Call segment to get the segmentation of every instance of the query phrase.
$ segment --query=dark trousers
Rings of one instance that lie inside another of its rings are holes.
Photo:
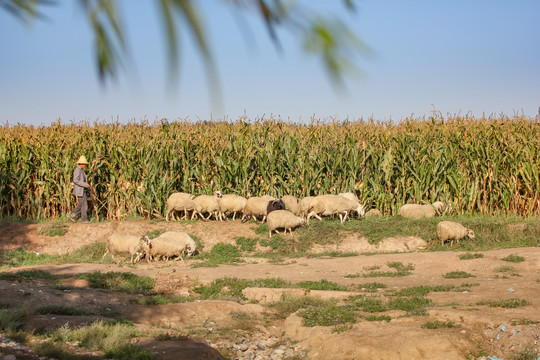
[[[87,197],[85,193],[84,195],[80,197],[76,197],[78,198],[78,206],[71,212],[76,216],[80,214],[81,216],[82,221],[87,221],[88,219],[87,214],[88,206]]]

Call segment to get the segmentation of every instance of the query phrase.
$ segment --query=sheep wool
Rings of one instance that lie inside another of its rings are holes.
[[[310,209],[306,219],[309,223],[309,219],[314,216],[320,219],[320,216],[329,216],[335,214],[339,214],[342,225],[346,220],[350,211],[356,211],[360,214],[364,215],[364,210],[362,205],[341,195],[319,195],[312,200]]]
[[[195,203],[193,202],[194,196],[188,193],[177,192],[172,194],[171,194],[167,200],[166,204],[167,208],[166,213],[166,221],[170,220],[168,216],[172,214],[173,221],[175,219],[174,214],[175,211],[183,211],[184,213],[182,219],[187,219],[188,211],[193,211],[195,207]]]
[[[117,234],[113,234],[109,236],[106,246],[106,250],[102,258],[103,259],[110,252],[113,259],[115,253],[130,253],[130,263],[136,263],[144,256],[150,252],[151,242],[147,236],[140,236]]]
[[[181,259],[183,262],[183,254],[187,253],[188,256],[192,256],[197,249],[195,241],[186,232],[166,232],[152,240],[152,245],[150,251],[149,261],[154,259],[158,259],[162,257],[166,260],[171,257],[176,256],[176,260]]]
[[[281,198],[285,206],[285,209],[290,211],[294,214],[298,216],[300,215],[300,200],[294,196],[290,195],[285,195]]]
[[[403,217],[407,218],[418,219],[425,217],[432,217],[436,216],[437,212],[436,208],[432,205],[428,204],[422,205],[424,204],[405,204],[399,209],[398,214]]]
[[[445,220],[438,223],[437,228],[437,236],[443,246],[446,241],[451,241],[451,247],[455,239],[458,243],[458,241],[466,237],[473,239],[475,238],[473,230],[467,228],[459,223]]]
[[[227,215],[232,213],[234,221],[236,214],[243,211],[246,204],[247,200],[246,198],[235,194],[223,194],[221,198],[218,198],[218,202],[220,215],[220,220],[227,219]]]
[[[294,215],[291,211],[287,210],[274,210],[268,214],[267,219],[267,225],[269,232],[269,237],[271,237],[274,230],[277,234],[278,233],[277,229],[283,228],[285,234],[289,231],[292,237],[292,229],[301,226],[305,224],[305,220],[301,217]]]
[[[194,212],[191,218],[192,220],[197,214],[205,221],[209,220],[212,215],[214,216],[215,220],[220,220],[219,211],[219,206],[218,199],[222,197],[221,193],[219,191],[215,191],[212,195],[200,195],[194,198],[193,201],[195,204]],[[205,218],[203,214],[208,213],[208,218]]]
[[[253,218],[256,222],[258,217],[261,217],[263,223],[265,221],[269,204],[276,199],[272,197],[266,195],[262,197],[251,197],[247,199],[243,212],[242,223],[243,223]]]

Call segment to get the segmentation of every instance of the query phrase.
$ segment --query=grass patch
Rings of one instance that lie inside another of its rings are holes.
[[[154,359],[153,355],[148,351],[131,343],[132,338],[140,335],[138,331],[132,325],[124,323],[115,323],[111,324],[102,321],[98,321],[90,325],[75,329],[71,329],[67,324],[56,330],[49,335],[50,340],[56,344],[76,343],[83,348],[94,351],[105,351],[105,358],[122,359],[133,359],[137,360],[150,359]]]
[[[459,255],[459,259],[462,260],[468,260],[482,258],[484,257],[484,254],[480,253],[475,253],[467,252],[467,253]]]
[[[389,322],[393,319],[390,316],[386,315],[370,315],[363,318],[367,321],[384,321]]]
[[[361,276],[365,277],[399,277],[411,275],[412,273],[411,271],[415,268],[413,264],[404,265],[400,262],[391,262],[386,264],[387,266],[396,270],[397,271],[372,271]]]
[[[521,349],[515,351],[510,354],[509,360],[536,360],[540,358],[540,354],[536,348],[531,345],[528,345]]]
[[[449,328],[455,328],[460,326],[456,325],[453,321],[441,321],[437,320],[432,322],[427,322],[421,326],[422,328],[429,329]]]
[[[375,292],[379,290],[379,289],[383,289],[387,287],[385,284],[377,282],[369,282],[371,283],[360,284],[354,285],[353,288],[360,291],[371,292]]]
[[[382,312],[387,311],[387,307],[383,303],[382,299],[368,296],[355,296],[350,299],[351,304],[365,312],[371,313]]]
[[[77,278],[87,280],[92,288],[103,289],[133,294],[137,294],[150,295],[154,294],[152,290],[155,281],[152,278],[144,276],[139,276],[129,273],[107,272],[109,273],[93,272],[95,273],[80,274]]]
[[[502,265],[497,267],[493,270],[496,272],[506,273],[511,272],[511,273],[515,271],[516,269],[514,266],[510,265]]]
[[[399,296],[392,299],[388,302],[388,308],[395,310],[401,310],[407,312],[408,315],[427,315],[427,307],[433,306],[433,301],[422,296]]]
[[[281,300],[271,305],[276,311],[276,317],[280,319],[284,319],[291,314],[294,313],[300,309],[304,309],[310,307],[315,307],[322,306],[327,303],[334,304],[336,301],[319,299],[307,296],[299,297],[284,295]]]
[[[535,325],[540,323],[539,321],[532,320],[528,319],[515,319],[511,321],[511,325],[513,326],[522,325]]]
[[[35,311],[36,314],[49,314],[60,315],[77,316],[88,315],[89,313],[82,309],[67,305],[54,304],[38,307]]]
[[[520,262],[524,262],[525,260],[525,258],[524,257],[513,254],[510,255],[506,257],[501,259],[501,260],[509,262],[519,263]]]
[[[193,264],[192,267],[216,267],[221,264],[235,264],[243,262],[240,250],[232,244],[217,243],[212,249],[209,253],[203,253],[199,256],[207,260],[202,262]]]
[[[61,277],[57,275],[54,275],[49,272],[41,270],[24,270],[16,272],[9,272],[0,273],[0,280],[11,281],[19,280],[23,281],[27,281],[35,279],[46,279],[55,280]]]
[[[513,308],[517,308],[530,305],[530,304],[531,303],[524,299],[519,299],[515,298],[517,299],[507,299],[497,300],[481,301],[476,303],[476,305],[489,305],[489,307]]]
[[[30,266],[53,264],[60,265],[60,264],[77,263],[96,263],[101,262],[101,258],[105,251],[105,244],[97,242],[85,245],[69,254],[58,255],[56,256],[45,254],[30,252],[23,248],[20,248],[6,251],[0,254],[0,265],[9,267]]]
[[[39,235],[43,235],[51,237],[58,236],[63,236],[68,230],[69,229],[67,225],[62,223],[51,223],[53,224],[48,224],[39,228],[38,233]]]
[[[466,278],[475,277],[475,276],[471,274],[464,271],[452,271],[454,272],[449,272],[443,275],[443,278],[450,279],[462,278]]]
[[[191,302],[197,299],[192,296],[179,296],[159,295],[154,296],[147,296],[138,298],[130,299],[129,302],[133,304],[142,305],[162,305],[172,303],[182,303]]]
[[[307,327],[320,326],[334,326],[342,324],[352,323],[356,323],[356,313],[353,307],[345,305],[343,306],[338,306],[332,303],[328,302],[318,305],[320,306],[311,306],[298,312],[298,315],[303,318],[303,325]]]
[[[258,240],[257,238],[250,238],[240,237],[235,240],[237,245],[241,251],[251,252],[255,251]]]
[[[296,286],[307,290],[324,290],[343,291],[347,291],[347,288],[336,283],[327,281],[328,280],[323,279],[319,281],[305,281],[297,283]]]

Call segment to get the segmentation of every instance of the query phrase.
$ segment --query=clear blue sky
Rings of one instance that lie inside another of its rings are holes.
[[[357,0],[358,12],[345,12],[341,1],[317,0],[303,1],[309,8],[342,18],[371,49],[371,56],[354,58],[363,73],[361,78],[347,81],[348,92],[336,92],[317,59],[305,56],[298,41],[281,32],[284,52],[278,53],[260,21],[248,16],[249,36],[241,35],[247,30],[239,26],[232,13],[218,0],[199,1],[219,75],[222,98],[221,106],[213,103],[202,61],[189,37],[183,36],[178,91],[169,91],[167,79],[169,75],[163,35],[155,0],[120,0],[131,55],[116,82],[101,87],[94,62],[91,33],[77,1],[63,1],[43,11],[49,20],[35,22],[28,27],[0,7],[0,124],[48,125],[60,118],[64,123],[85,121],[122,122],[167,118],[171,121],[178,119],[201,120],[220,119],[235,120],[245,114],[252,120],[265,115],[297,122],[307,122],[313,116],[317,119],[368,119],[399,121],[407,117],[428,117],[433,108],[443,113],[479,116],[524,114],[533,117],[537,115],[540,103],[540,0]]]

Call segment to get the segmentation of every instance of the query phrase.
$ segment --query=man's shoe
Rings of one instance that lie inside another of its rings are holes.
[[[76,215],[72,213],[71,212],[68,216],[69,220],[74,223],[76,222]]]

